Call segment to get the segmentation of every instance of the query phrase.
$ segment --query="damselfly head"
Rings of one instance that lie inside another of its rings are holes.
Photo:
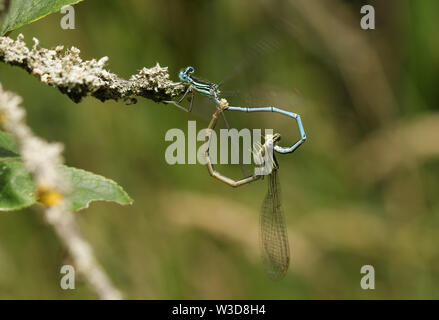
[[[180,71],[179,76],[180,80],[184,82],[187,82],[189,78],[188,77],[187,73],[184,71]]]
[[[256,164],[260,166],[262,165],[266,170],[266,174],[270,174],[274,170],[278,169],[277,161],[273,153],[274,149],[273,148],[275,144],[279,141],[281,137],[279,133],[271,134],[263,136],[265,141],[262,145],[260,142],[254,144],[253,149],[253,156]]]
[[[278,133],[274,133],[276,134],[269,134],[264,137],[265,141],[264,146],[270,145],[274,145],[281,140],[281,135]]]
[[[260,153],[260,155],[264,157],[268,163],[271,168],[270,173],[271,171],[272,170],[276,170],[280,167],[279,166],[273,152],[274,150],[274,145],[281,139],[281,135],[278,133],[274,133],[276,134],[268,134],[264,136],[265,141],[261,148]]]
[[[275,144],[281,140],[281,135],[279,133],[275,133],[272,138],[274,144]]]
[[[179,76],[180,80],[184,82],[190,81],[189,80],[189,76],[194,72],[194,68],[191,66],[189,66],[184,69],[185,70],[180,71]]]

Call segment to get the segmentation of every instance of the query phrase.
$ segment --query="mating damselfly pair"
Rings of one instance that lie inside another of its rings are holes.
[[[289,267],[290,257],[287,230],[281,207],[278,173],[279,166],[274,153],[287,154],[294,152],[307,138],[299,115],[274,107],[246,107],[232,106],[224,99],[220,97],[219,85],[193,77],[194,67],[188,66],[179,73],[180,81],[188,85],[186,91],[178,101],[166,101],[187,112],[191,112],[194,98],[195,91],[206,96],[215,103],[216,109],[209,124],[206,136],[207,148],[205,154],[208,170],[211,176],[233,187],[238,187],[263,178],[263,174],[255,174],[236,180],[228,177],[216,171],[210,157],[210,138],[220,116],[224,116],[224,122],[228,125],[224,112],[228,111],[251,112],[272,112],[281,114],[296,120],[300,136],[299,140],[288,147],[279,146],[280,134],[266,135],[264,144],[254,151],[258,159],[270,168],[264,173],[268,175],[268,191],[262,204],[260,219],[260,244],[263,258],[268,275],[273,279],[279,279],[284,277]],[[180,103],[190,94],[191,96],[189,107],[185,107]]]

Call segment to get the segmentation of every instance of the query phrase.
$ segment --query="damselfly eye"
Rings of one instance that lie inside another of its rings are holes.
[[[188,76],[185,71],[181,71],[179,75],[180,80],[182,81],[186,81],[188,80]]]
[[[185,73],[189,75],[193,73],[194,72],[194,68],[192,66],[188,66],[185,71]]]

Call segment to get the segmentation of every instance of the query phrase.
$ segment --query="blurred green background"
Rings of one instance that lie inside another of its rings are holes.
[[[259,254],[258,233],[259,209],[267,188],[265,180],[235,190],[211,178],[203,165],[167,165],[164,155],[169,144],[164,138],[168,129],[177,128],[187,131],[187,120],[197,120],[198,130],[206,126],[206,121],[170,106],[142,99],[134,106],[125,106],[122,101],[102,103],[91,97],[76,105],[55,89],[46,86],[20,69],[0,64],[0,81],[5,89],[21,95],[28,113],[28,122],[38,136],[64,143],[66,163],[110,178],[122,185],[135,201],[132,206],[122,207],[112,203],[95,203],[77,215],[83,234],[91,243],[100,262],[127,299],[306,299],[439,298],[439,198],[439,115],[438,111],[439,91],[439,2],[435,0],[347,1],[302,0],[253,1],[249,0],[195,1],[86,0],[76,6],[76,30],[60,29],[61,14],[54,14],[12,33],[13,39],[21,32],[29,46],[35,36],[43,47],[76,46],[84,59],[110,57],[108,69],[126,78],[143,67],[167,66],[175,81],[180,69],[187,65],[195,66],[197,75],[217,82],[241,65],[247,66],[224,86],[240,91],[228,101],[249,105],[245,97],[251,96],[253,106],[273,105],[301,114],[309,140],[293,155],[279,156],[283,206],[288,225],[292,258],[290,269],[284,280],[275,283],[266,276]],[[97,298],[81,278],[77,279],[76,290],[63,291],[59,285],[65,253],[51,229],[46,226],[37,210],[0,214],[0,299],[90,299]],[[234,127],[271,127],[282,133],[287,141],[292,140],[291,121],[265,114],[256,116],[230,117]],[[363,31],[360,27],[360,7],[371,3],[376,9],[376,30]],[[374,265],[376,276],[375,290],[361,290],[362,265]],[[263,39],[275,39],[276,45],[262,53],[254,47]]]

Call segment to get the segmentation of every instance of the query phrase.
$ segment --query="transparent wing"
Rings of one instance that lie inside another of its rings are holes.
[[[262,206],[260,220],[260,243],[263,260],[267,273],[272,280],[281,280],[285,275],[288,269],[290,260],[290,256],[287,231],[284,218],[281,209],[280,191],[278,181],[277,170],[274,170],[268,177],[268,190]]]
[[[271,32],[261,37],[259,41],[250,48],[244,58],[238,63],[235,66],[228,75],[219,82],[218,85],[221,86],[235,77],[246,69],[255,64],[258,59],[280,48],[284,43],[286,41],[279,26],[272,26],[277,29],[275,32]]]

